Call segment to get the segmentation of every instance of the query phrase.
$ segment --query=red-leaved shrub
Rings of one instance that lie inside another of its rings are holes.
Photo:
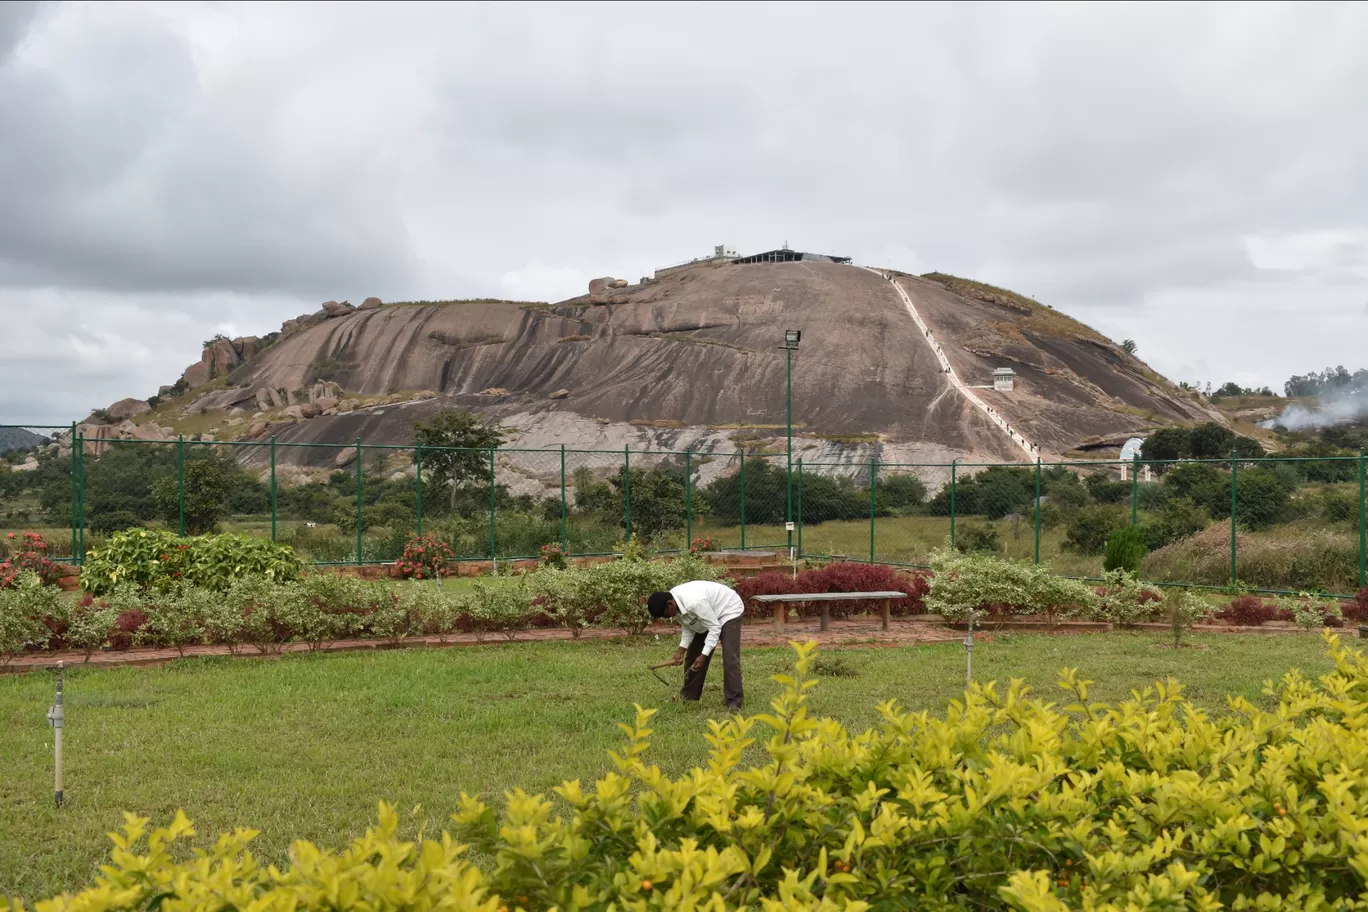
[[[1345,619],[1357,622],[1368,622],[1368,586],[1358,592],[1353,600],[1342,603],[1341,608]]]
[[[885,591],[904,592],[910,597],[890,602],[891,613],[896,616],[920,614],[925,612],[924,598],[929,588],[928,574],[924,572],[905,572],[886,565],[842,562],[800,572],[795,580],[790,574],[772,571],[740,580],[734,587],[747,606],[747,614],[751,617],[771,617],[774,612],[773,603],[754,602],[755,595],[811,593],[835,593]],[[834,602],[828,606],[833,617],[842,617],[862,612],[879,610],[883,603],[879,601]],[[793,606],[795,614],[812,615],[820,613],[820,606],[815,604]]]
[[[1215,613],[1216,619],[1239,626],[1257,626],[1265,621],[1276,620],[1279,612],[1274,605],[1265,602],[1263,598],[1255,595],[1246,595],[1233,598],[1229,604]]]
[[[141,609],[127,609],[120,613],[109,635],[109,645],[112,650],[126,650],[132,647],[138,632],[147,624],[148,617]]]

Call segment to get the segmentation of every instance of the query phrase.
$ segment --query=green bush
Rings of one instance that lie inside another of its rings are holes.
[[[960,553],[971,552],[984,552],[995,553],[1001,550],[1001,545],[998,532],[995,526],[965,523],[957,527],[955,547]]]
[[[1147,550],[1153,551],[1194,535],[1204,530],[1210,521],[1206,510],[1183,496],[1167,501],[1162,507],[1143,527],[1145,531]]]
[[[1022,614],[1041,614],[1051,618],[1062,615],[1087,614],[1095,609],[1097,595],[1084,583],[1055,576],[1048,569],[1020,561],[1007,560],[976,553],[962,555],[949,551],[938,551],[931,556],[930,564],[933,574],[925,601],[926,609],[952,620],[968,619],[988,610],[1006,610]]]
[[[1105,571],[1123,570],[1131,574],[1138,574],[1144,557],[1147,552],[1146,531],[1139,526],[1126,526],[1112,532],[1105,545],[1104,566]]]
[[[1124,527],[1129,520],[1126,512],[1114,506],[1092,505],[1079,509],[1067,523],[1063,548],[1084,555],[1098,555],[1103,553],[1110,537],[1114,531]]]
[[[880,724],[859,734],[811,712],[813,644],[796,645],[797,662],[767,714],[712,722],[707,763],[672,778],[649,761],[652,711],[639,708],[624,746],[610,754],[614,768],[595,782],[566,781],[550,796],[511,791],[499,810],[463,794],[453,835],[401,837],[399,813],[382,804],[378,823],[341,853],[295,842],[288,867],[265,866],[249,850],[254,831],[239,829],[191,855],[192,823],[179,811],[167,828],[149,832],[147,819],[128,815],[108,864],[88,890],[38,904],[38,912],[92,912],[97,909],[446,909],[458,912],[512,910],[761,909],[765,910],[1010,909],[1031,912],[1220,909],[1352,909],[1361,907],[1368,868],[1362,822],[1368,775],[1361,721],[1368,713],[1368,659],[1328,638],[1336,671],[1312,681],[1293,671],[1270,689],[1271,710],[1232,696],[1228,713],[1208,713],[1191,704],[1172,678],[1113,705],[1091,699],[1089,683],[1067,668],[1060,675],[1061,702],[1037,698],[1023,683],[975,685],[942,713],[904,711],[893,699],[879,706]]]
[[[292,548],[260,537],[241,534],[215,534],[183,539],[168,531],[138,528],[113,534],[105,547],[88,552],[81,573],[81,588],[96,595],[111,591],[123,582],[144,590],[163,590],[178,582],[187,582],[224,592],[234,580],[247,576],[259,576],[272,581],[282,582],[298,576],[301,565]]]
[[[6,665],[17,654],[30,647],[43,648],[49,643],[51,632],[43,622],[44,617],[58,616],[61,602],[59,590],[54,586],[44,585],[37,573],[31,570],[24,570],[18,576],[16,587],[0,588],[0,666]]]

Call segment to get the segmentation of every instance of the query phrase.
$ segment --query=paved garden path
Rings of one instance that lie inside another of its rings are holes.
[[[793,640],[812,639],[823,645],[868,646],[898,646],[960,641],[963,635],[945,627],[928,621],[892,619],[891,629],[883,632],[879,616],[862,616],[848,619],[831,619],[829,631],[820,632],[818,618],[788,618],[783,634],[774,629],[773,621],[764,620],[746,624],[743,634],[743,646],[782,646]],[[60,661],[72,666],[158,665],[184,657],[232,655],[225,646],[193,646],[186,648],[183,655],[174,648],[137,648],[117,651],[107,650],[94,653],[88,658],[81,652],[34,653],[16,656],[0,673],[19,673],[50,668]],[[436,637],[405,638],[400,648],[456,646],[497,646],[511,641],[502,635],[490,634],[481,642],[468,633],[440,639]],[[521,630],[511,642],[569,641],[573,638],[567,628]],[[327,652],[396,648],[383,640],[340,640],[323,648]],[[663,627],[649,629],[641,639],[660,635],[663,662],[678,637],[677,627]],[[580,640],[619,639],[625,635],[621,629],[590,628],[583,631]],[[308,652],[311,647],[303,642],[274,647],[284,653]],[[263,653],[248,645],[238,652],[243,657],[260,657]]]

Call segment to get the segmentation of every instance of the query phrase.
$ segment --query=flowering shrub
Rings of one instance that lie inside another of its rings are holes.
[[[402,556],[395,562],[402,578],[423,579],[433,579],[447,574],[447,562],[454,558],[454,552],[448,544],[433,533],[426,533],[422,535],[412,534],[407,539]]]
[[[720,548],[714,544],[710,536],[705,536],[690,541],[689,551],[691,554],[698,555],[704,553],[717,551]]]
[[[814,644],[795,645],[797,662],[766,714],[711,722],[708,762],[672,778],[648,760],[653,710],[638,708],[625,745],[609,754],[615,768],[593,783],[566,781],[550,796],[511,791],[501,811],[463,794],[454,834],[402,839],[397,811],[382,803],[378,823],[341,853],[295,842],[289,867],[266,866],[249,849],[255,831],[240,829],[191,854],[192,823],[179,811],[168,827],[149,832],[147,819],[127,814],[109,863],[86,892],[39,903],[37,912],[85,912],[98,909],[219,909],[301,909],[322,908],[504,910],[694,909],[729,910],[1013,909],[1028,912],[1255,909],[1360,909],[1368,865],[1361,811],[1368,799],[1368,758],[1360,724],[1368,714],[1368,659],[1326,636],[1336,670],[1314,681],[1292,671],[1269,690],[1271,710],[1232,696],[1227,713],[1209,713],[1189,703],[1171,678],[1113,705],[1090,700],[1090,684],[1066,668],[1059,677],[1063,701],[1039,699],[1022,683],[976,685],[942,712],[905,712],[893,699],[879,706],[880,724],[855,734],[833,719],[810,715]]]
[[[539,562],[541,566],[564,570],[567,566],[566,556],[559,544],[546,544],[541,546]]]
[[[51,548],[40,533],[24,531],[20,535],[10,531],[6,536],[8,556],[0,564],[0,589],[17,586],[20,573],[30,571],[36,574],[43,585],[51,585],[57,582],[61,574],[60,567],[50,558]]]

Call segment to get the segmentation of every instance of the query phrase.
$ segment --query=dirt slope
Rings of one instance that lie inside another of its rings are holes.
[[[950,386],[891,285],[877,273],[827,262],[743,265],[703,265],[616,293],[611,304],[591,305],[585,297],[549,306],[510,304],[393,305],[345,314],[287,335],[234,372],[221,404],[246,401],[262,386],[299,390],[326,378],[363,397],[426,389],[499,415],[569,413],[603,422],[660,422],[670,426],[783,425],[785,414],[785,356],[778,348],[785,328],[803,331],[802,346],[793,363],[794,421],[808,436],[878,434],[890,441],[923,442],[970,457],[1020,460],[1021,454]],[[963,378],[988,380],[992,367],[1009,366],[1019,372],[1018,393],[984,395],[1051,453],[1065,452],[1086,438],[1205,418],[1205,414],[1101,336],[1061,315],[957,295],[935,282],[908,277],[901,279]],[[342,415],[309,420],[311,439],[354,439],[357,419]]]

